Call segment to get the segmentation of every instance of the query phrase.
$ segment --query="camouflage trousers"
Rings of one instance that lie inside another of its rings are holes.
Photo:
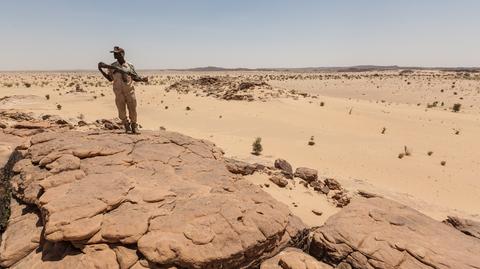
[[[131,123],[137,123],[137,113],[136,108],[137,104],[135,94],[135,90],[133,86],[125,86],[123,87],[114,87],[115,101],[118,112],[118,116],[124,124],[129,122],[127,118],[127,108],[128,110],[128,117]]]

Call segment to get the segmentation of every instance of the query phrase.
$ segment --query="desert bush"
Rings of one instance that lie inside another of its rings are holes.
[[[253,143],[252,146],[252,154],[255,155],[260,155],[263,150],[263,146],[261,144],[261,137],[257,137]]]
[[[461,104],[459,103],[455,103],[452,108],[452,111],[455,112],[459,112],[461,108]]]
[[[314,136],[311,136],[309,141],[308,144],[308,145],[312,146],[315,145]]]

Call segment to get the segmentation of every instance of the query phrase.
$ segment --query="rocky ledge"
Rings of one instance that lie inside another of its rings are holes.
[[[7,229],[0,221],[0,268],[125,268],[194,269],[200,268],[323,269],[382,269],[451,268],[480,269],[480,223],[451,216],[443,223],[432,219],[413,209],[371,193],[362,192],[340,205],[345,207],[327,220],[323,226],[308,230],[299,218],[293,216],[285,205],[275,200],[256,185],[249,182],[242,176],[260,172],[282,177],[286,181],[295,176],[324,194],[343,193],[343,189],[335,179],[319,180],[317,170],[299,167],[295,172],[286,161],[280,159],[274,167],[245,163],[223,157],[223,151],[210,142],[167,131],[145,132],[140,135],[126,135],[116,131],[95,130],[80,132],[59,120],[41,121],[10,112],[8,127],[0,128],[0,159],[4,167],[1,172],[0,198],[1,218],[8,218]]]
[[[66,268],[74,265],[89,268],[246,268],[258,266],[261,261],[274,255],[286,247],[301,244],[306,230],[301,220],[291,214],[286,206],[275,200],[255,185],[227,170],[221,150],[208,141],[198,140],[176,133],[164,131],[131,136],[109,132],[87,132],[65,131],[61,132],[45,132],[32,136],[28,148],[22,151],[23,158],[12,167],[13,176],[9,179],[14,198],[11,204],[12,213],[0,247],[0,266],[16,268]]]

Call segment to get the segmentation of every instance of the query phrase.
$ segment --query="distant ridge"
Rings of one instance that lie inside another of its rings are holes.
[[[391,65],[387,66],[375,65],[357,65],[355,66],[331,67],[298,67],[288,68],[284,67],[276,68],[228,68],[212,66],[189,68],[169,69],[168,68],[162,69],[163,68],[138,69],[141,71],[181,71],[204,72],[238,71],[260,71],[305,72],[361,72],[384,71],[419,70],[432,70],[452,72],[457,72],[476,73],[480,72],[480,67],[430,67],[408,66],[403,66]],[[62,70],[0,70],[0,73],[17,72],[96,72],[96,69],[68,69]]]
[[[311,67],[289,68],[228,68],[213,66],[201,67],[182,69],[168,69],[175,71],[188,71],[205,72],[228,71],[281,71],[306,72],[359,72],[380,71],[384,71],[407,70],[435,70],[457,72],[480,72],[480,67],[411,67],[407,67],[394,65],[388,66],[366,65],[356,65],[358,66],[336,67]]]

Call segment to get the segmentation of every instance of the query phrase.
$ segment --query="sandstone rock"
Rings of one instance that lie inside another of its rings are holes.
[[[318,176],[318,171],[314,169],[303,167],[298,167],[295,172],[294,176],[297,177],[298,177],[308,182],[311,182],[317,180]]]
[[[363,190],[359,190],[358,189],[357,194],[365,198],[372,198],[377,197],[381,197],[383,196],[373,193]]]
[[[15,151],[15,145],[23,143],[23,139],[0,132],[0,236],[5,229],[8,219],[10,200],[10,185],[8,181],[11,175],[10,174],[12,167],[21,157],[20,151]]]
[[[34,120],[33,113],[27,112],[22,111],[13,109],[6,109],[4,110],[0,110],[0,117],[5,119],[17,121],[32,121]]]
[[[330,191],[330,190],[323,182],[319,181],[313,181],[309,183],[314,189],[316,191],[320,192],[324,194],[328,194]]]
[[[278,175],[274,175],[270,177],[269,176],[269,180],[278,186],[283,188],[284,187],[288,185],[288,180],[283,177],[284,176]]]
[[[316,259],[300,250],[295,248],[287,248],[275,256],[269,259],[261,264],[260,269],[331,269],[331,266],[322,262],[316,260]]]
[[[18,129],[45,129],[50,127],[50,125],[48,122],[44,121],[37,121],[39,122],[31,121],[22,121],[24,122],[19,122],[15,124],[14,124],[13,128]]]
[[[343,190],[339,191],[334,191],[332,196],[331,197],[337,207],[343,207],[349,204],[351,199],[350,198],[348,194]]]
[[[136,249],[130,248],[125,247],[120,245],[121,246],[115,246],[113,250],[115,251],[117,261],[120,269],[128,269],[132,267],[133,265],[137,263],[138,259],[138,257],[136,253]]]
[[[443,222],[452,226],[463,233],[477,238],[480,239],[480,222],[475,221],[452,216],[447,216],[449,217],[445,220]]]
[[[342,188],[340,183],[336,180],[332,178],[326,178],[324,181],[325,185],[331,190],[341,190]]]
[[[274,163],[274,167],[281,170],[287,178],[293,178],[293,172],[292,167],[286,160],[282,159],[276,159]]]
[[[265,167],[259,164],[253,164],[228,158],[225,158],[226,167],[231,173],[245,175],[250,175],[257,171],[261,170]]]
[[[49,269],[53,268],[58,269],[85,268],[119,269],[119,266],[117,262],[115,253],[108,245],[102,244],[86,246],[80,251],[69,244],[65,242],[54,243],[50,242],[44,242],[44,244],[14,265],[9,268],[20,269],[29,269],[33,268],[38,269]]]
[[[343,264],[344,268],[400,268],[405,269],[412,268],[480,268],[480,244],[476,238],[470,237],[440,222],[434,220],[412,209],[398,203],[382,198],[375,198],[367,199],[358,197],[347,207],[328,219],[325,225],[316,230],[313,235],[310,251],[311,255],[330,264]]]
[[[2,235],[0,247],[0,266],[9,267],[26,256],[32,251],[38,247],[40,241],[41,227],[39,216],[35,209],[27,207],[26,205],[22,205],[13,200],[11,204],[11,209],[13,212],[9,220],[7,229],[5,231]]]
[[[320,216],[324,213],[322,211],[314,209],[312,209],[312,213],[318,216]]]
[[[221,150],[208,141],[198,140],[173,132],[145,132],[140,135],[132,136],[101,131],[91,132],[66,131],[61,133],[47,132],[33,136],[24,159],[18,162],[12,170],[15,174],[11,180],[13,194],[24,202],[35,205],[40,209],[44,222],[43,233],[45,244],[40,246],[15,265],[19,268],[39,268],[53,266],[65,268],[77,262],[85,268],[139,268],[144,267],[157,268],[248,268],[258,265],[265,258],[277,253],[286,246],[295,245],[305,237],[305,225],[297,218],[292,215],[286,206],[278,202],[252,183],[228,171]],[[55,261],[42,261],[43,257],[52,252],[51,244],[65,247],[55,252]]]

